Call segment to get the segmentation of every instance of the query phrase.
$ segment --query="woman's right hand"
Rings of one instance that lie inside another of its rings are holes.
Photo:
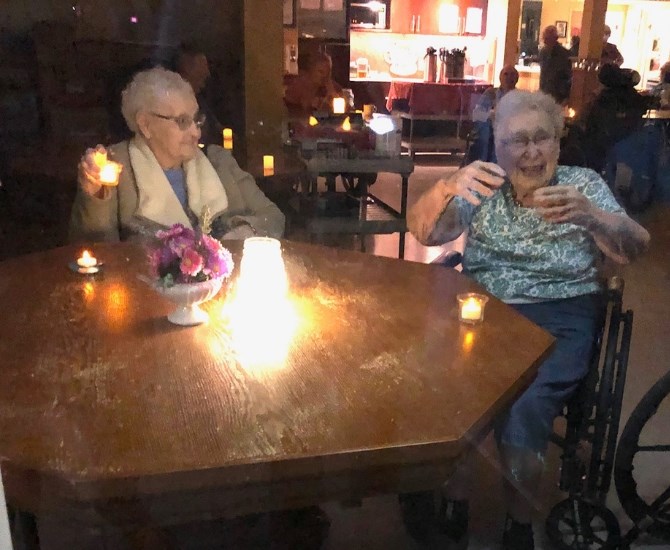
[[[103,155],[107,158],[107,152],[103,145],[98,144],[95,149],[89,148],[82,157],[78,166],[78,182],[83,192],[90,196],[101,198],[104,192],[104,187],[100,180],[100,167],[96,162],[96,155]]]
[[[494,163],[479,161],[474,162],[460,169],[447,178],[440,181],[444,190],[448,196],[460,196],[470,203],[476,206],[480,204],[480,199],[472,192],[475,192],[484,197],[490,197],[502,185],[505,180],[506,173],[500,166]]]

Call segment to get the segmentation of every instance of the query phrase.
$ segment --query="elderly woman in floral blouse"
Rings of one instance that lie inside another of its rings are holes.
[[[625,214],[600,176],[588,169],[558,165],[559,141],[563,126],[562,110],[551,97],[541,92],[510,91],[497,104],[494,131],[498,164],[477,161],[440,180],[419,199],[407,216],[409,228],[422,244],[435,245],[452,240],[464,231],[468,231],[463,261],[463,271],[479,282],[490,292],[551,333],[557,339],[554,351],[541,366],[535,380],[498,422],[495,431],[502,462],[508,477],[531,495],[536,490],[553,421],[586,373],[598,323],[600,287],[598,276],[598,263],[603,255],[620,263],[628,262],[646,249],[649,239],[648,232]],[[530,503],[510,486],[508,490],[508,514],[503,537],[504,548],[519,550],[533,547]],[[449,509],[456,512],[455,520],[467,524],[467,506],[458,500]]]

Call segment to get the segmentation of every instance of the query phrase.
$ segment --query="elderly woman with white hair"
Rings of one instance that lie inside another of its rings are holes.
[[[218,238],[242,239],[254,235],[279,237],[283,234],[285,219],[281,211],[258,188],[252,176],[241,169],[229,151],[212,144],[203,152],[198,145],[204,117],[198,110],[198,105],[191,85],[178,74],[162,68],[155,68],[137,73],[122,94],[122,114],[135,137],[105,149],[101,146],[88,150],[79,165],[78,187],[70,222],[70,241],[117,241],[179,223],[187,227],[195,227],[206,209],[212,217],[213,233]],[[100,178],[100,167],[95,161],[96,153],[106,153],[123,167],[117,186],[104,185]]]
[[[559,141],[563,127],[562,108],[548,95],[541,92],[511,91],[499,101],[495,114],[494,129],[497,164],[477,161],[436,182],[417,202],[408,214],[408,228],[424,245],[437,245],[450,241],[467,230],[462,270],[500,299],[552,334],[556,340],[555,349],[540,367],[536,379],[495,425],[495,433],[506,477],[531,496],[536,491],[553,421],[587,372],[592,346],[598,326],[601,289],[597,269],[602,255],[620,263],[628,262],[646,249],[649,239],[647,231],[626,215],[603,180],[593,170],[558,165]],[[504,548],[522,550],[534,547],[530,502],[511,486],[507,486],[508,512],[503,538]],[[467,526],[467,501],[453,501],[444,520],[448,531],[462,535]]]

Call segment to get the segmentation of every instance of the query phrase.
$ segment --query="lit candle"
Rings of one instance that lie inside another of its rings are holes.
[[[107,162],[107,152],[105,151],[100,151],[96,150],[93,154],[93,160],[96,165],[100,168],[102,168]]]
[[[310,126],[314,126],[318,125],[318,121],[314,116],[310,116],[308,121]]]
[[[343,114],[345,113],[346,105],[345,99],[341,97],[337,97],[333,98],[333,106],[332,104],[334,114]]]
[[[576,114],[576,113],[575,109],[571,108],[569,108],[568,111],[568,117],[570,118],[574,118]]]
[[[91,255],[88,250],[83,250],[81,257],[77,259],[77,265],[82,268],[92,268],[97,266],[97,259]]]
[[[119,179],[119,175],[122,169],[122,164],[111,161],[107,161],[100,169],[100,182],[105,185],[112,186],[118,185]]]
[[[342,130],[347,131],[351,131],[351,127],[350,118],[348,117],[346,117],[342,124]]]
[[[223,145],[224,149],[232,150],[233,148],[233,134],[232,129],[228,128],[224,128],[222,131],[223,139]]]
[[[472,324],[478,323],[483,321],[485,304],[487,303],[489,297],[474,293],[458,294],[459,310],[459,317],[462,322]]]
[[[274,157],[271,155],[263,155],[263,176],[270,176],[274,175]]]

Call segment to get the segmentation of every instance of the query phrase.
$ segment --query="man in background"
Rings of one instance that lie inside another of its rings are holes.
[[[601,57],[601,64],[613,64],[617,66],[621,66],[624,60],[622,55],[615,44],[609,42],[611,34],[611,29],[608,25],[604,25],[603,46]]]
[[[207,57],[201,50],[188,46],[182,46],[176,58],[175,66],[176,70],[184,79],[190,83],[195,93],[200,111],[207,117],[201,129],[201,142],[207,145],[211,144],[222,145],[222,125],[219,121],[206,98],[205,87],[211,75]]]
[[[557,28],[553,25],[549,25],[543,31],[542,38],[544,45],[539,54],[539,61],[541,69],[540,76],[540,89],[544,92],[552,96],[560,104],[564,104],[568,99],[570,94],[572,75],[572,65],[569,51],[562,46],[558,41],[558,33]]]

